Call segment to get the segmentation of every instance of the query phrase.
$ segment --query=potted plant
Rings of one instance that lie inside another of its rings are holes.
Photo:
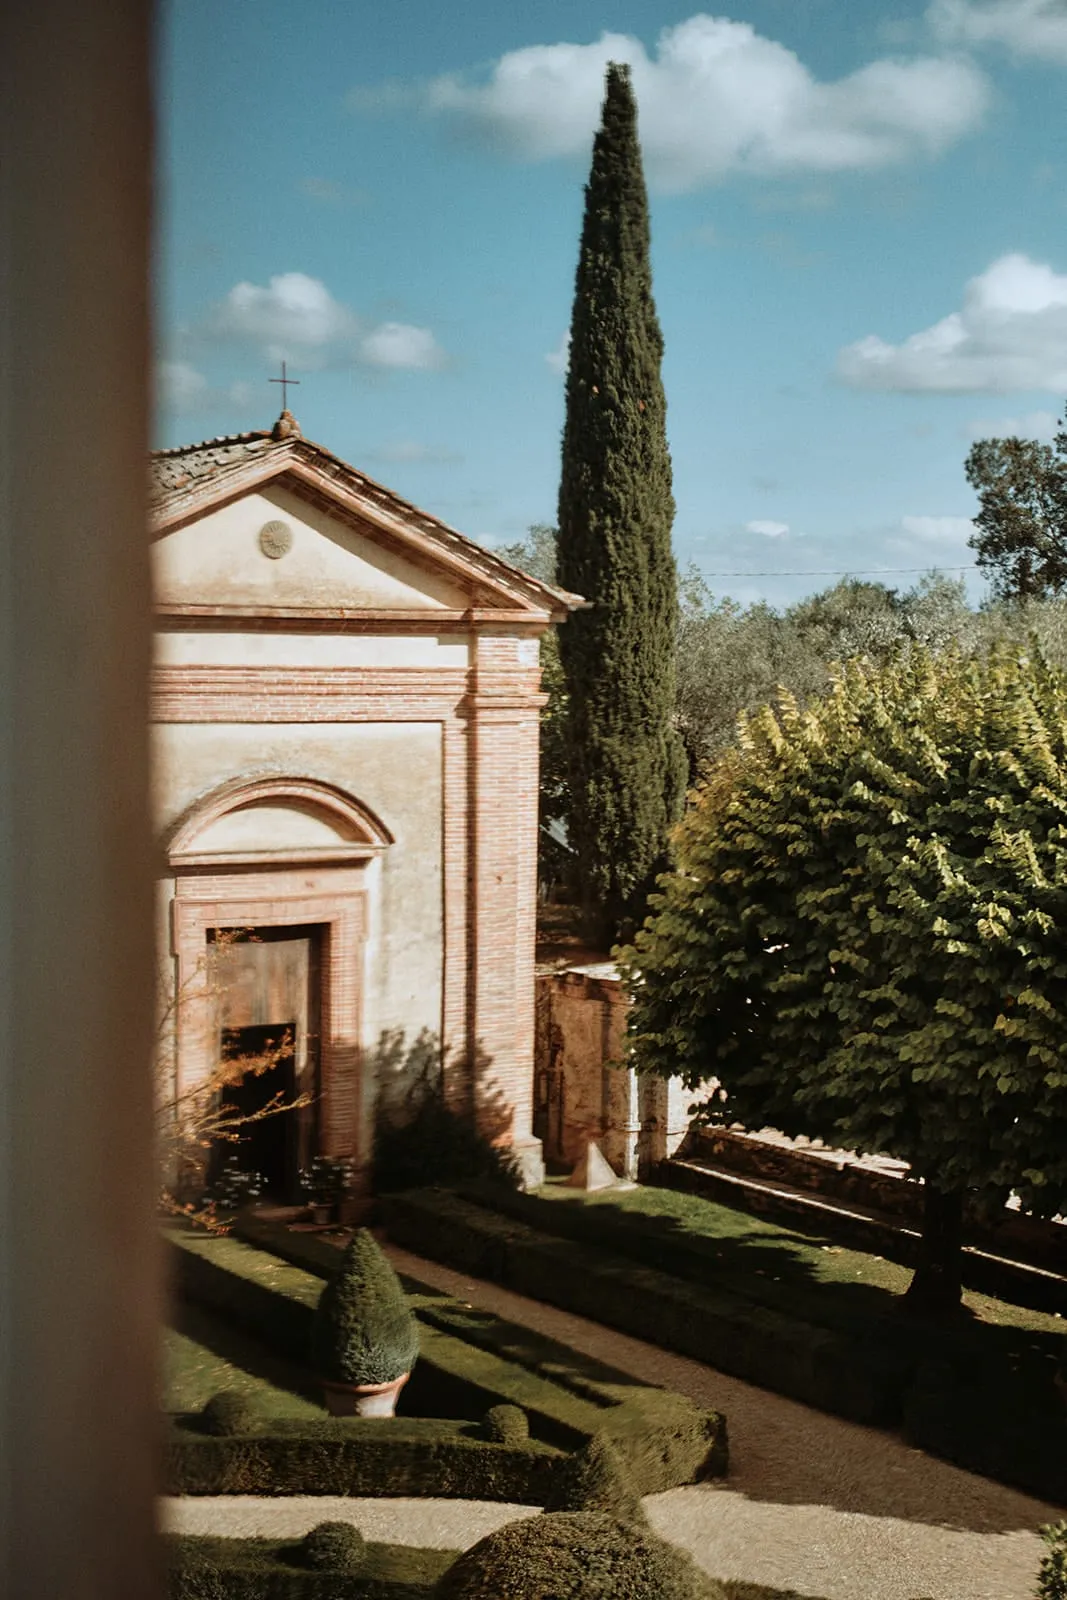
[[[209,1197],[219,1213],[230,1215],[235,1214],[262,1196],[265,1181],[260,1174],[243,1169],[236,1156],[229,1156],[223,1164],[209,1193]]]
[[[307,1198],[312,1214],[312,1219],[316,1224],[325,1225],[334,1220],[337,1208],[351,1187],[354,1175],[353,1164],[350,1159],[320,1155],[313,1158],[309,1166],[301,1170],[299,1177],[300,1189]]]
[[[312,1361],[323,1383],[327,1409],[336,1416],[393,1416],[399,1392],[407,1380],[418,1353],[418,1332],[416,1320],[394,1270],[370,1232],[362,1228],[354,1234],[342,1258],[339,1272],[325,1285],[316,1310],[312,1332]]]

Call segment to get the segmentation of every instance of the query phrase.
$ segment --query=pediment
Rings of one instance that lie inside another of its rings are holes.
[[[156,596],[160,604],[285,608],[364,610],[462,610],[477,603],[481,586],[414,559],[375,536],[376,530],[351,517],[341,517],[299,495],[282,478],[257,490],[249,491],[167,532],[154,544]]]
[[[288,613],[426,617],[470,615],[543,625],[560,618],[583,601],[540,582],[377,484],[316,445],[297,437],[277,443],[262,433],[159,454],[155,459],[154,574],[158,605],[164,611],[278,615]]]

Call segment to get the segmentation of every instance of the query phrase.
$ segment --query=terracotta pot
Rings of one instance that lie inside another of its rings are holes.
[[[334,1416],[389,1417],[393,1416],[400,1391],[408,1380],[411,1372],[405,1372],[399,1378],[387,1383],[375,1385],[354,1385],[322,1379],[326,1409]]]

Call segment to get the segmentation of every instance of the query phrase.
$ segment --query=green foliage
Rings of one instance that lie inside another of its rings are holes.
[[[640,1497],[618,1452],[608,1437],[601,1432],[593,1435],[584,1447],[570,1456],[557,1473],[552,1492],[546,1503],[546,1511],[593,1511],[605,1513],[627,1523],[642,1523],[646,1520]]]
[[[480,1425],[424,1416],[383,1419],[269,1419],[253,1437],[210,1437],[178,1422],[168,1435],[166,1489],[170,1494],[343,1496],[460,1497],[507,1503],[541,1504],[548,1498],[562,1455],[539,1441],[524,1440],[508,1447],[481,1437]]]
[[[337,1274],[325,1286],[318,1304],[312,1330],[313,1365],[328,1380],[361,1385],[389,1383],[412,1369],[419,1351],[417,1322],[394,1270],[369,1230],[360,1228],[347,1246]]]
[[[302,1539],[301,1552],[305,1564],[312,1569],[327,1569],[355,1572],[366,1566],[367,1546],[363,1534],[351,1523],[336,1521],[325,1521],[314,1526]]]
[[[723,755],[679,835],[679,870],[663,880],[655,911],[622,962],[634,994],[629,1043],[638,1070],[681,1075],[690,1087],[721,1080],[706,1114],[823,1138],[843,1148],[893,1153],[945,1192],[1019,1193],[1025,1208],[1051,1216],[1067,1201],[1067,1062],[1062,995],[1067,969],[1067,680],[1042,662],[1002,647],[972,658],[952,649],[937,657],[918,646],[880,670],[856,661],[836,674],[830,694],[802,713],[790,697],[746,722],[739,747]]]
[[[670,539],[674,510],[665,423],[666,405],[660,372],[663,344],[652,295],[647,204],[629,68],[611,63],[588,184],[572,315],[558,516],[557,582],[592,602],[592,608],[571,614],[559,634],[559,649],[568,698],[566,729],[570,790],[567,836],[575,851],[582,905],[591,933],[605,941],[643,909],[646,892],[666,858],[668,832],[681,807],[686,775],[683,748],[673,724],[675,693],[674,649],[677,618],[677,581]]]
[[[430,1600],[436,1580],[454,1562],[457,1552],[370,1543],[365,1546],[365,1562],[354,1570],[342,1567],[322,1568],[305,1565],[303,1541],[170,1535],[163,1536],[168,1600]]]
[[[212,1396],[205,1405],[201,1414],[202,1426],[207,1433],[218,1436],[242,1436],[254,1432],[259,1420],[256,1406],[248,1395],[235,1389],[226,1389]]]
[[[521,1407],[508,1404],[501,1404],[492,1407],[487,1411],[483,1420],[483,1430],[486,1438],[490,1441],[512,1445],[521,1444],[529,1438],[529,1420],[527,1414]]]
[[[598,1512],[551,1513],[512,1523],[474,1544],[440,1579],[434,1592],[435,1600],[568,1600],[726,1600],[722,1586],[702,1573],[690,1557],[646,1530]]]
[[[1036,1593],[1038,1600],[1067,1600],[1067,1520],[1041,1527],[1040,1533],[1046,1547],[1039,1571]]]
[[[1067,583],[1067,431],[1062,423],[1051,446],[1016,437],[979,440],[973,446],[964,464],[968,481],[979,495],[980,509],[974,520],[976,532],[969,542],[976,551],[978,564],[990,571],[996,596],[1029,599],[1060,592]]]

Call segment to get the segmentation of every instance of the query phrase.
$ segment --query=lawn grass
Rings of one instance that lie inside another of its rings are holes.
[[[569,1186],[564,1178],[550,1179],[532,1198],[547,1204],[583,1208],[610,1224],[612,1218],[629,1217],[652,1237],[689,1247],[707,1263],[708,1282],[721,1281],[769,1303],[782,1303],[786,1291],[794,1305],[799,1294],[809,1306],[821,1305],[823,1322],[834,1309],[878,1314],[892,1309],[911,1282],[911,1269],[881,1257],[839,1246],[825,1236],[774,1223],[691,1193],[646,1185],[631,1189],[585,1193]],[[964,1291],[963,1303],[977,1323],[1035,1335],[1034,1344],[1050,1349],[1062,1341],[1067,1322],[1058,1315],[1021,1307],[973,1291]],[[547,1214],[541,1226],[551,1227],[551,1214]]]
[[[327,1415],[305,1373],[204,1308],[187,1302],[177,1302],[172,1309],[171,1325],[164,1330],[163,1365],[163,1410],[187,1414],[200,1411],[211,1397],[223,1389],[234,1389],[250,1397],[263,1416],[304,1420],[321,1420]]]

